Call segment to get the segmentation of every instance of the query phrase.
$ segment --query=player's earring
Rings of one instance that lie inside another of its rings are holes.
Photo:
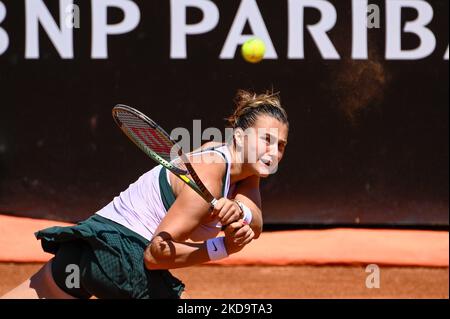
[[[238,161],[242,163],[244,160],[243,155],[244,157],[244,132],[241,128],[237,128],[235,131],[234,136],[235,144],[238,156]]]
[[[244,132],[241,128],[237,128],[235,131],[234,138],[235,136],[235,142],[237,147],[242,150],[242,149],[244,145]]]

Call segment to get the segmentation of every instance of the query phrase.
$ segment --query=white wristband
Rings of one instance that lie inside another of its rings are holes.
[[[224,241],[224,237],[216,237],[218,238],[208,239],[206,242],[207,249],[210,260],[215,260],[222,259],[228,257],[228,253],[227,253]]]
[[[234,201],[239,205],[239,206],[243,213],[244,214],[243,219],[245,221],[249,224],[251,223],[252,219],[252,213],[250,208],[249,208],[243,203],[237,200]]]

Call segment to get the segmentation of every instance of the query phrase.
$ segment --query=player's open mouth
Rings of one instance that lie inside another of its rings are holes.
[[[273,161],[271,159],[265,158],[261,158],[261,162],[268,167],[270,167],[271,166]]]

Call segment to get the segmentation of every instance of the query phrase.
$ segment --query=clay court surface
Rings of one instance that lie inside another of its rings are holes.
[[[449,298],[449,276],[448,268],[440,267],[380,267],[381,275],[380,288],[367,289],[365,285],[367,274],[364,266],[199,266],[191,268],[172,270],[172,273],[185,282],[190,298],[197,298],[284,298],[397,298]],[[13,263],[0,263],[0,296],[19,284],[35,272],[43,264]]]
[[[172,273],[186,284],[188,294],[192,298],[365,298],[449,298],[449,231],[388,230],[354,229],[329,229],[327,230],[305,230],[265,232],[242,251],[227,258],[201,266],[171,270]],[[0,231],[4,235],[0,239],[0,296],[17,286],[37,271],[52,255],[43,252],[33,233],[37,230],[56,225],[64,226],[68,224],[55,221],[5,216],[0,216]],[[372,274],[365,271],[368,264],[375,264],[379,266],[380,274],[380,288],[366,288],[366,278]]]

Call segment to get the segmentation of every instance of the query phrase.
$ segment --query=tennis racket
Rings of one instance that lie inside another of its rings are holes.
[[[213,207],[217,200],[208,190],[198,176],[187,157],[177,143],[171,139],[170,135],[152,120],[138,110],[125,105],[118,104],[113,108],[112,113],[114,120],[120,128],[128,137],[132,141],[145,153],[156,162],[170,171],[190,187]]]

